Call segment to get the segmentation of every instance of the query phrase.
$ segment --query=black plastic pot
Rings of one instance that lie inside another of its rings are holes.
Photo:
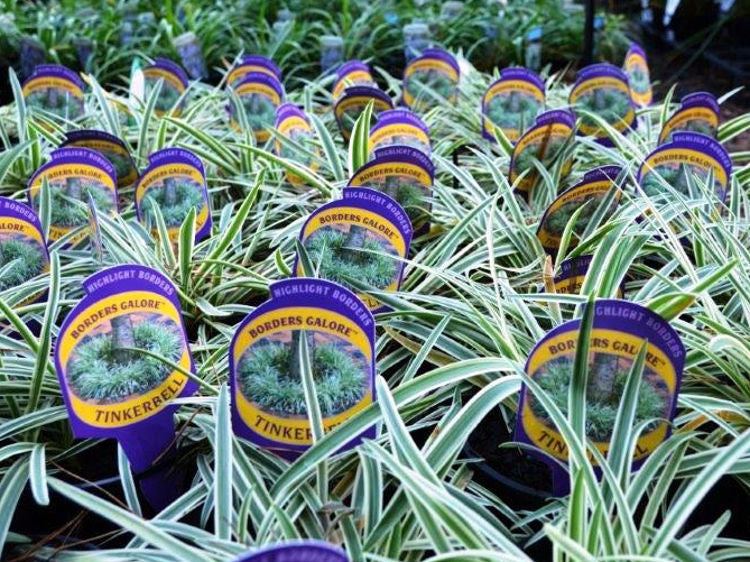
[[[476,481],[494,493],[510,507],[517,510],[534,510],[543,506],[552,495],[552,475],[549,465],[530,455],[519,447],[500,447],[506,443],[511,443],[513,439],[497,409],[493,409],[476,428],[467,441],[463,450],[463,457],[480,460],[472,464]]]

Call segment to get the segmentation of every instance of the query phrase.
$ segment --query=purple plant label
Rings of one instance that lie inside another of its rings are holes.
[[[636,178],[643,192],[652,197],[662,196],[668,199],[676,194],[688,198],[700,198],[704,184],[712,175],[713,185],[707,187],[713,190],[717,198],[722,202],[726,201],[727,189],[732,170],[731,158],[724,147],[716,140],[700,133],[684,132],[674,132],[671,142],[661,145],[649,154],[639,169]]]
[[[48,183],[51,199],[51,218],[49,234],[49,241],[55,241],[86,225],[88,220],[87,213],[88,194],[92,197],[99,211],[107,213],[117,213],[117,185],[115,168],[109,160],[98,152],[87,148],[63,147],[52,152],[50,161],[43,165],[33,174],[28,183],[30,203],[35,210],[39,210],[41,193],[44,180]],[[83,229],[68,239],[69,244],[76,245],[88,236],[88,229]]]
[[[632,43],[629,48],[626,54],[623,71],[627,74],[630,88],[631,98],[634,104],[639,107],[645,107],[650,105],[653,99],[653,95],[650,77],[650,73],[646,54],[643,48],[637,43]]]
[[[156,59],[153,64],[146,66],[143,70],[143,75],[146,100],[159,81],[162,81],[162,86],[155,104],[154,112],[158,116],[164,115],[171,111],[171,115],[177,117],[183,112],[187,100],[183,98],[179,105],[177,102],[188,88],[189,80],[187,75],[180,65],[168,59]]]
[[[398,292],[402,279],[404,260],[407,256],[412,236],[412,227],[408,215],[396,201],[381,192],[365,188],[345,188],[342,199],[325,204],[311,214],[303,226],[299,238],[317,275],[322,278],[339,283],[352,290],[351,281],[355,280],[380,291]],[[356,294],[373,312],[380,312],[387,309],[380,301],[365,292]],[[296,276],[306,275],[298,256],[294,269]]]
[[[526,198],[531,198],[533,189],[539,178],[534,162],[536,159],[548,170],[562,156],[566,153],[566,148],[570,144],[575,128],[575,117],[571,112],[564,110],[549,110],[537,116],[535,123],[518,141],[515,145],[512,153],[509,174],[510,184],[516,184],[515,190]],[[572,166],[572,159],[567,156],[562,166],[562,177],[567,176]],[[525,176],[520,178],[525,171]]]
[[[32,74],[23,84],[22,93],[26,105],[32,110],[39,110],[67,120],[74,120],[82,116],[84,112],[84,84],[77,73],[66,67],[60,65],[44,64],[36,66]]]
[[[312,142],[314,133],[309,120],[304,111],[292,103],[286,103],[277,108],[276,115],[275,128],[281,136],[302,146],[313,154],[308,155],[283,142],[277,137],[275,146],[276,152],[280,157],[298,162],[314,172],[320,167],[314,155],[319,157],[320,151]],[[303,179],[295,174],[287,171],[286,177],[290,184],[301,187],[305,183]]]
[[[341,96],[346,88],[352,86],[363,86],[378,87],[367,64],[358,60],[353,60],[345,63],[339,67],[333,89],[333,99],[336,100]]]
[[[341,96],[336,102],[334,108],[334,114],[341,133],[344,139],[348,141],[351,135],[355,123],[370,101],[373,100],[373,111],[372,115],[376,117],[382,112],[393,109],[393,104],[391,98],[385,93],[376,87],[362,86],[352,86],[346,88]]]
[[[409,146],[417,149],[428,156],[432,153],[428,127],[416,114],[407,109],[395,109],[380,113],[375,124],[370,128],[369,149],[370,154],[379,149],[391,146]]]
[[[537,236],[545,251],[553,255],[557,253],[564,230],[571,217],[579,208],[583,208],[578,217],[569,244],[570,249],[575,248],[584,232],[592,220],[598,218],[600,223],[605,222],[614,212],[622,196],[622,191],[617,185],[617,180],[622,171],[620,166],[604,166],[587,172],[580,182],[566,190],[555,199],[547,209],[541,219],[537,232]]]
[[[720,110],[717,100],[712,94],[705,92],[695,92],[682,98],[680,107],[671,115],[664,125],[659,135],[658,141],[659,145],[672,141],[673,134],[680,132],[691,132],[700,133],[715,138],[718,130]]]
[[[171,403],[174,398],[189,396],[197,390],[197,384],[183,373],[194,371],[176,288],[166,276],[156,270],[136,264],[126,264],[105,269],[87,278],[83,284],[84,296],[63,321],[55,347],[55,364],[74,435],[78,437],[113,437],[121,441],[135,470],[140,471],[150,466],[158,455],[168,446],[174,435],[173,414],[177,407]]]
[[[0,269],[4,270],[0,278],[0,292],[19,286],[33,278],[49,270],[49,255],[41,224],[35,212],[25,204],[0,196]],[[44,295],[43,291],[30,297],[20,304],[26,305],[38,300]]]
[[[349,562],[349,558],[343,550],[328,543],[316,540],[296,540],[274,545],[268,546],[244,555],[235,560],[235,562]]]
[[[489,140],[494,141],[496,137],[495,129],[500,129],[509,141],[516,142],[527,128],[533,125],[538,114],[543,111],[545,103],[545,85],[536,73],[524,68],[511,67],[502,70],[500,79],[491,84],[484,94],[481,104],[482,120],[482,135]]]
[[[678,334],[666,320],[641,305],[618,299],[595,300],[593,325],[589,339],[586,427],[586,435],[606,457],[623,392],[630,370],[642,346],[647,345],[646,357],[640,386],[634,424],[650,421],[636,443],[633,468],[637,468],[669,435],[679,391],[685,357],[685,349]],[[548,397],[566,414],[569,384],[572,377],[577,342],[580,330],[580,318],[563,323],[547,333],[534,347],[528,357],[525,367],[526,374],[547,393]],[[521,392],[514,440],[528,443],[563,462],[568,460],[568,447],[542,404],[524,383]],[[561,467],[547,459],[553,466],[553,474],[561,475]],[[558,483],[567,479],[567,474],[563,472],[562,478],[554,478]]]
[[[236,434],[266,448],[303,453],[313,442],[302,378],[304,363],[302,353],[307,348],[309,363],[314,379],[325,431],[331,430],[371,404],[375,398],[374,378],[375,370],[375,323],[371,312],[355,294],[338,284],[317,278],[295,278],[276,282],[270,286],[271,298],[256,308],[238,327],[230,345],[229,358],[233,427]],[[344,448],[352,448],[364,437],[374,438],[376,430],[372,427],[351,440]]]
[[[460,71],[458,63],[453,55],[441,49],[428,48],[424,50],[420,56],[410,61],[404,72],[403,81],[403,104],[416,111],[423,112],[445,103],[456,103],[458,96],[458,87],[460,75]]]
[[[138,180],[138,171],[131,155],[124,142],[117,137],[106,132],[97,130],[78,130],[68,132],[61,147],[68,147],[68,146],[89,148],[102,154],[112,163],[116,171],[118,188],[128,187]]]
[[[420,232],[428,227],[434,176],[434,167],[429,157],[415,148],[403,146],[393,146],[376,150],[374,159],[366,163],[356,171],[349,181],[350,187],[368,187],[384,193],[399,203],[409,217],[415,232]]]
[[[246,76],[251,73],[264,73],[274,78],[280,83],[282,79],[282,73],[278,66],[270,59],[261,55],[245,55],[232,69],[228,74],[226,82],[228,86],[233,88],[243,81]]]
[[[181,226],[191,209],[195,209],[195,241],[210,235],[212,222],[204,170],[201,160],[194,153],[182,148],[165,148],[149,155],[149,165],[138,181],[135,194],[135,202],[138,219],[149,228],[154,235],[158,232],[156,214],[157,206],[161,213],[171,242],[176,244]]]
[[[555,276],[553,282],[556,293],[564,295],[579,295],[586,278],[593,255],[583,255],[578,257],[566,259],[560,265],[560,270],[559,274]],[[623,298],[624,294],[624,289],[622,285],[617,290],[616,298]]]
[[[233,99],[229,103],[230,125],[234,130],[241,133],[244,129],[242,116],[237,113],[238,103],[248,125],[254,136],[257,143],[263,143],[269,139],[276,119],[277,108],[282,104],[284,95],[283,88],[280,82],[272,75],[260,72],[249,72],[236,86],[233,91],[237,101]]]
[[[595,115],[622,134],[626,134],[636,125],[635,116],[635,108],[631,99],[628,78],[624,71],[608,63],[598,63],[586,67],[579,71],[576,81],[570,93],[569,104],[580,116],[581,120],[578,130],[579,134],[586,136],[591,135],[604,144],[611,144],[607,131],[590,114]]]

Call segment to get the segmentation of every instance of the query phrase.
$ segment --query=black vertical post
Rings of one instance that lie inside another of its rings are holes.
[[[585,66],[593,63],[594,41],[594,22],[595,0],[586,0],[585,9],[584,41],[583,44],[583,66]]]

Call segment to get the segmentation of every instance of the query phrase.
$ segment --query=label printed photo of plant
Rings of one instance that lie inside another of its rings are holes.
[[[371,403],[375,399],[374,378],[374,319],[364,303],[352,292],[338,284],[316,278],[295,278],[275,283],[271,287],[272,298],[256,308],[239,326],[232,341],[229,354],[233,425],[235,433],[267,448],[300,453],[313,443],[304,379],[307,375],[312,377],[325,431],[330,430]],[[359,441],[363,435],[353,435],[349,446]],[[303,364],[309,365],[310,373],[304,370]],[[373,427],[364,434],[372,436]]]
[[[4,197],[0,197],[0,292],[20,285],[45,272],[49,269],[49,256],[41,225],[37,216],[31,208],[24,204]],[[28,304],[40,298],[41,294],[26,300],[23,304]]]
[[[47,180],[51,199],[51,215],[49,241],[56,241],[71,232],[88,224],[88,196],[92,198],[99,211],[110,214],[117,212],[118,201],[116,171],[111,162],[101,154],[88,148],[66,147],[52,151],[50,161],[40,167],[28,181],[30,205],[35,209],[39,209],[42,184]],[[89,236],[88,228],[69,238],[69,245],[75,245]]]
[[[299,239],[305,249],[313,271],[306,273],[338,283],[354,291],[374,313],[385,309],[375,297],[359,292],[352,286],[352,282],[364,283],[378,290],[397,291],[400,286],[403,270],[403,260],[407,257],[412,235],[411,223],[407,214],[396,201],[379,191],[363,188],[346,188],[341,199],[324,205],[310,215],[302,228]],[[294,268],[297,276],[305,276],[302,265],[298,255]]]
[[[238,110],[243,113],[249,127],[258,143],[263,143],[269,139],[276,120],[276,110],[283,102],[284,95],[283,87],[277,78],[264,72],[251,72],[244,75],[239,83],[229,91],[231,96],[228,107],[231,127],[238,132],[243,132],[242,120],[238,114]]]
[[[659,202],[670,202],[676,196],[688,199],[700,199],[704,188],[713,193],[718,202],[722,203],[726,200],[728,184],[732,171],[732,161],[725,148],[716,140],[700,133],[676,132],[672,136],[672,141],[657,148],[648,155],[638,170],[636,178],[640,187],[645,194]],[[706,185],[710,177],[713,179],[712,185]]]
[[[376,118],[381,113],[393,109],[393,103],[390,97],[377,87],[363,86],[350,86],[345,89],[343,93],[337,100],[334,106],[334,115],[343,139],[348,142],[351,136],[355,123],[370,101],[373,103],[372,117]]]
[[[419,233],[428,230],[434,177],[434,165],[429,157],[415,148],[404,146],[392,146],[375,150],[375,157],[358,169],[349,180],[349,187],[367,187],[381,191],[393,199],[405,210],[411,221],[414,232]]]
[[[44,64],[36,66],[31,76],[27,78],[23,85],[22,91],[26,105],[32,110],[39,110],[59,118],[71,121],[76,120],[84,114],[84,84],[76,72],[64,66],[58,65]]]
[[[485,138],[491,141],[495,140],[495,126],[501,129],[510,142],[516,142],[528,128],[533,125],[538,114],[544,110],[545,102],[545,89],[544,82],[533,72],[524,68],[510,67],[501,70],[501,77],[490,85],[483,96],[481,104],[482,118],[482,133]]]
[[[441,49],[429,48],[422,51],[421,55],[409,62],[405,69],[403,79],[403,103],[414,111],[425,112],[431,108],[446,103],[453,103],[457,100],[460,69],[454,56]]]
[[[140,221],[150,228],[153,235],[157,233],[155,208],[158,208],[163,218],[171,241],[176,243],[180,228],[191,208],[195,210],[195,241],[200,240],[210,233],[212,222],[208,201],[208,195],[202,162],[198,157],[186,149],[178,148],[166,148],[149,155],[149,166],[138,181],[135,197],[137,214]]]
[[[97,151],[107,158],[115,168],[118,188],[121,189],[130,186],[138,180],[138,171],[130,153],[122,140],[104,131],[87,129],[67,132],[61,147],[83,147]]]
[[[708,92],[695,92],[683,97],[679,108],[668,118],[659,134],[658,144],[661,145],[672,141],[675,133],[684,132],[693,132],[703,134],[710,137],[715,138],[718,130],[720,114],[720,109],[716,98]]]
[[[152,64],[144,68],[142,72],[144,83],[144,99],[141,100],[144,104],[160,81],[162,85],[155,106],[154,113],[158,116],[162,116],[170,112],[172,116],[176,117],[180,116],[186,104],[185,98],[178,105],[177,102],[188,88],[189,80],[187,75],[180,65],[168,59],[158,58]]]
[[[637,468],[671,432],[670,421],[674,416],[685,357],[685,349],[679,336],[667,321],[643,306],[618,299],[594,300],[593,326],[589,335],[588,377],[585,392],[586,434],[604,455],[607,451],[627,376],[643,345],[648,345],[638,393],[634,423],[649,422],[638,439],[632,466]],[[566,416],[568,411],[569,391],[581,321],[577,319],[560,324],[539,340],[529,355],[525,367],[526,372]],[[514,440],[529,444],[562,461],[568,460],[567,445],[544,408],[529,389],[525,383],[522,388]],[[539,456],[552,467],[554,486],[560,493],[569,483],[568,475],[561,467],[544,456]]]
[[[428,126],[414,113],[407,109],[395,109],[380,113],[375,124],[370,128],[369,143],[369,152],[372,158],[376,150],[392,146],[405,146],[415,148],[428,156],[431,154],[431,145]]]

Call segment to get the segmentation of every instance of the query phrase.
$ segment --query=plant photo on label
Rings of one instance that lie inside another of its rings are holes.
[[[238,364],[237,373],[239,388],[248,400],[257,404],[261,410],[283,418],[300,417],[304,419],[308,415],[303,386],[299,354],[300,338],[307,338],[307,347],[321,411],[324,417],[337,415],[354,406],[362,399],[367,391],[366,365],[362,354],[341,338],[315,330],[294,330],[276,333],[253,344],[244,352]]]
[[[73,391],[79,398],[99,404],[117,403],[149,392],[164,382],[173,370],[162,359],[176,363],[184,352],[179,327],[169,318],[144,312],[135,312],[115,316],[90,328],[72,351],[67,365],[66,376]],[[147,350],[160,358],[142,354],[137,350]]]

